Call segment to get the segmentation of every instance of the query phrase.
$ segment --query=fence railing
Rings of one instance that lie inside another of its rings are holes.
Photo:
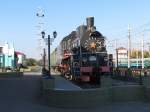
[[[113,70],[113,73],[112,78],[118,80],[126,81],[138,83],[141,85],[142,85],[143,81],[142,82],[143,77],[150,76],[150,69],[144,69],[130,68],[131,69],[125,68],[117,68]]]

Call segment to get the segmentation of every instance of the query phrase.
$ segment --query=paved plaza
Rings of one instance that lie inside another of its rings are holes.
[[[32,73],[28,74],[26,74],[22,77],[18,78],[0,78],[0,89],[1,87],[0,94],[0,112],[134,112],[132,111],[139,112],[149,112],[150,110],[150,103],[135,102],[123,103],[117,103],[109,105],[102,106],[96,107],[90,108],[92,107],[84,108],[62,108],[50,107],[46,105],[43,101],[41,97],[41,78],[40,74],[36,74]]]

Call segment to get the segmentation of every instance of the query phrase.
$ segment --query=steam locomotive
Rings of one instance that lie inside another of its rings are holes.
[[[105,41],[105,37],[98,31],[97,31],[95,26],[94,25],[94,17],[89,17],[87,18],[86,19],[87,25],[81,25],[78,27],[77,27],[76,31],[72,31],[68,36],[64,37],[59,46],[57,49],[57,62],[59,59],[59,63],[60,63],[58,67],[59,71],[66,77],[71,80],[79,80],[85,82],[95,82],[99,81],[101,76],[104,75],[108,75],[111,73],[112,69],[112,55],[108,55],[107,53]]]

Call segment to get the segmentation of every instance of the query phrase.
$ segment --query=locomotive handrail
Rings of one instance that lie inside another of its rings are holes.
[[[73,62],[73,66],[76,67],[80,67],[80,64],[77,62]]]
[[[84,52],[81,54],[99,54],[108,53],[106,52],[93,52],[95,53],[88,52]]]

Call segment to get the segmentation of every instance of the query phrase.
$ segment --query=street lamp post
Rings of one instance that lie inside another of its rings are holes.
[[[46,57],[45,48],[43,48],[43,67],[45,70],[45,63]]]
[[[46,57],[45,48],[43,48],[43,68],[45,71],[45,63]],[[41,33],[42,35],[43,40],[45,36],[45,32],[43,30]]]
[[[52,40],[50,40],[56,38],[57,35],[57,32],[56,31],[53,32],[53,38],[50,38],[50,35],[49,34],[47,40],[48,41],[48,72],[51,77],[51,65],[50,65],[50,46],[52,42],[51,42]],[[42,38],[44,39],[45,38],[45,32],[43,31],[41,33],[42,34]],[[45,60],[44,60],[45,61]],[[45,63],[45,62],[44,63]]]
[[[51,45],[50,39],[50,35],[48,35],[48,70],[51,76],[51,74],[50,61],[50,43]]]

